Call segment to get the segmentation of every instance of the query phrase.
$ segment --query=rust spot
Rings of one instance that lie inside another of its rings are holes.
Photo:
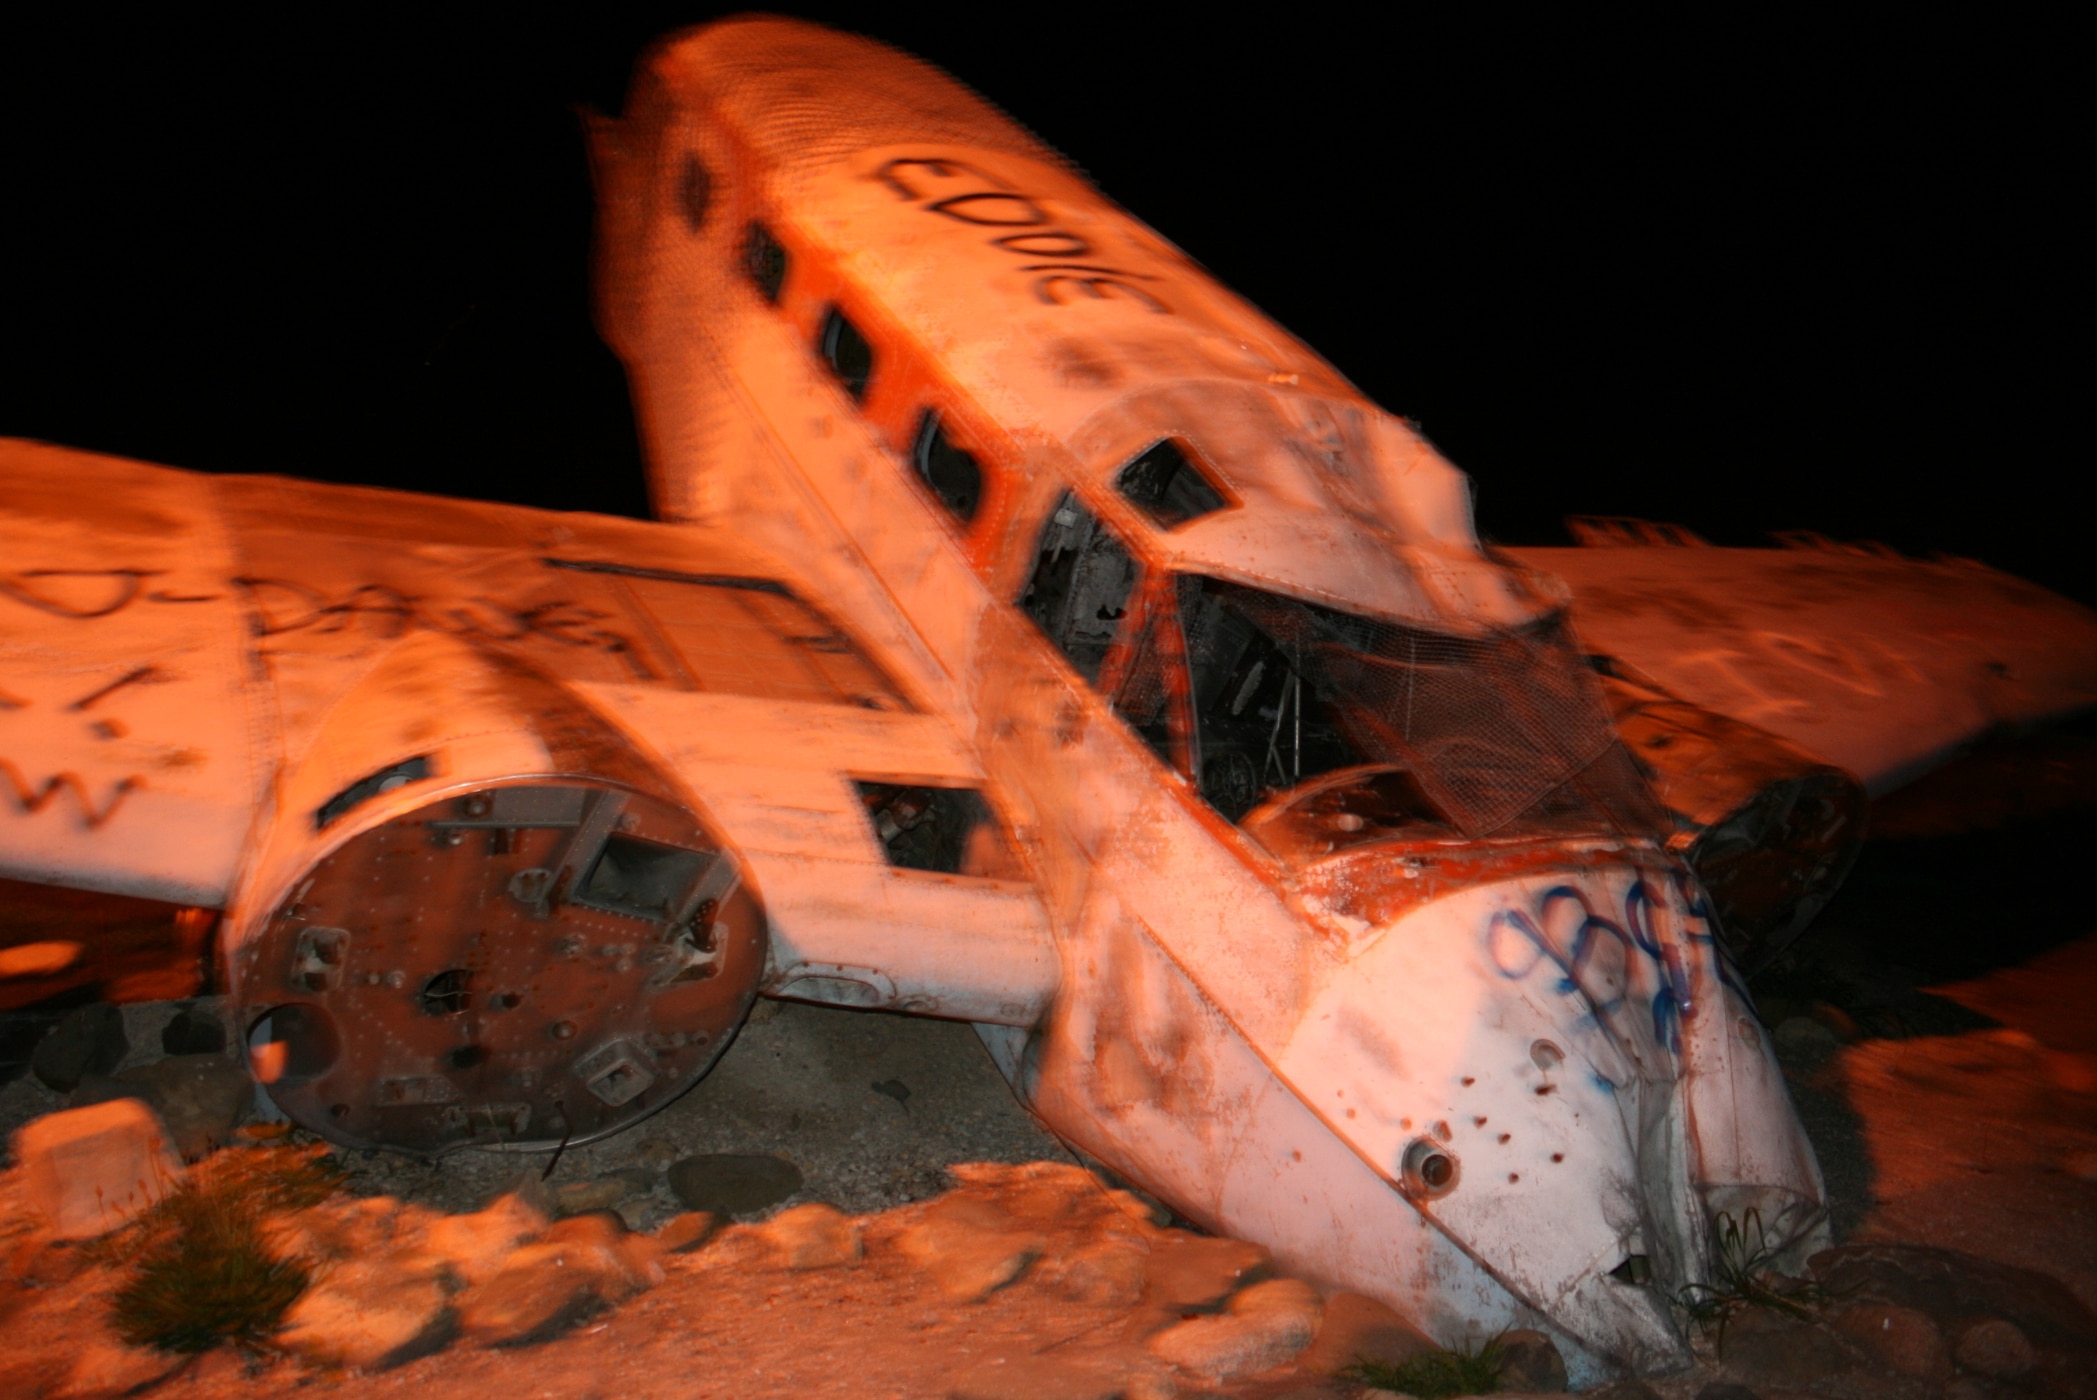
[[[1412,1120],[1409,1118],[1401,1118],[1400,1125],[1401,1130],[1410,1130],[1412,1126]]]
[[[1488,1121],[1487,1116],[1478,1116],[1474,1118],[1474,1126],[1479,1127],[1485,1126]]]
[[[1299,1162],[1302,1160],[1302,1154],[1300,1150],[1292,1150],[1292,1160]]]
[[[1461,1084],[1466,1087],[1472,1086],[1477,1082],[1474,1076],[1466,1076],[1461,1079]]]
[[[1497,1141],[1501,1144],[1507,1144],[1511,1139],[1511,1134],[1502,1132],[1498,1137]]]
[[[1356,1116],[1356,1110],[1352,1108],[1348,1108],[1346,1111],[1346,1117],[1353,1120]]]
[[[1560,1152],[1554,1152],[1550,1159],[1555,1163],[1564,1161],[1564,1153]]]
[[[1508,1180],[1511,1184],[1518,1182],[1520,1178],[1518,1173],[1509,1173]]]
[[[1534,1092],[1539,1096],[1545,1096],[1554,1093],[1557,1087],[1557,1085],[1546,1083],[1537,1086]]]
[[[1445,1143],[1451,1140],[1452,1132],[1446,1121],[1437,1121],[1433,1126],[1432,1130],[1435,1136]]]

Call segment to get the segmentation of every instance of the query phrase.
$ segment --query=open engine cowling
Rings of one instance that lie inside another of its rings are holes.
[[[462,1146],[551,1145],[607,1135],[662,1107],[704,1073],[732,1037],[753,998],[765,955],[765,916],[738,860],[671,779],[563,685],[505,659],[434,637],[399,647],[334,708],[316,743],[288,771],[274,824],[226,927],[227,968],[257,1076],[288,1116],[337,1142],[431,1154]]]

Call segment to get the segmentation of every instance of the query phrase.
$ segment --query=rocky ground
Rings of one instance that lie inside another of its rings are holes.
[[[347,1395],[709,1396],[1353,1396],[1373,1392],[1333,1372],[1360,1354],[1398,1362],[1427,1344],[1375,1304],[1272,1279],[1257,1249],[1195,1236],[1081,1170],[1019,1111],[966,1028],[905,1018],[782,1005],[759,1016],[699,1090],[630,1134],[568,1151],[543,1183],[546,1159],[463,1152],[436,1165],[350,1153],[343,1193],[272,1230],[322,1266],[279,1350],[248,1357],[224,1347],[182,1364],[119,1347],[107,1327],[124,1260],[39,1239],[21,1205],[21,1168],[0,1175],[0,1393],[233,1397],[310,1384]],[[2097,834],[2097,817],[2068,800],[2042,821],[1963,831],[1945,811],[1974,805],[1953,786],[1883,809],[1880,839],[1797,956],[1757,980],[1757,997],[1830,1180],[1840,1247],[1818,1259],[1796,1306],[1742,1306],[1697,1340],[1703,1360],[1690,1374],[1617,1384],[1616,1400],[1880,1397],[1909,1400],[2097,1394],[2097,937],[2069,879]],[[119,1051],[106,1024],[75,1036],[77,1083],[63,1094],[24,1072],[0,1086],[0,1131],[66,1106],[128,1092],[154,1101],[186,1148],[209,1142],[246,1102],[204,1046],[209,1006],[130,1008]],[[1551,1388],[1550,1355],[1518,1347],[1505,1383]],[[0,1027],[0,1073],[50,1026]],[[359,1343],[327,1328],[376,1317]]]

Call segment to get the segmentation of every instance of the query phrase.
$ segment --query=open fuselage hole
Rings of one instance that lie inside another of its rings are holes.
[[[466,1010],[470,1004],[470,973],[464,969],[449,969],[430,978],[424,985],[420,994],[421,1009],[426,1015],[443,1016],[458,1014]]]

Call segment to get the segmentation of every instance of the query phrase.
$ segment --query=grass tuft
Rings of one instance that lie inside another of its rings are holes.
[[[251,1351],[265,1349],[287,1310],[305,1289],[311,1272],[301,1259],[275,1257],[261,1235],[267,1216],[317,1204],[336,1191],[342,1175],[315,1150],[253,1150],[221,1153],[201,1164],[182,1183],[125,1230],[96,1243],[108,1262],[129,1259],[134,1272],[112,1298],[114,1328],[128,1344],[190,1355],[227,1342]]]
[[[1361,1382],[1375,1388],[1403,1393],[1426,1400],[1495,1393],[1499,1388],[1501,1349],[1496,1338],[1477,1351],[1441,1349],[1421,1353],[1394,1364],[1361,1357],[1339,1373],[1342,1377]]]
[[[1714,1283],[1686,1285],[1675,1300],[1708,1335],[1715,1331],[1719,1352],[1723,1354],[1726,1325],[1735,1314],[1749,1307],[1769,1308],[1803,1320],[1811,1320],[1814,1308],[1827,1300],[1827,1292],[1814,1282],[1786,1278],[1773,1267],[1779,1250],[1769,1243],[1757,1211],[1749,1209],[1737,1223],[1729,1213],[1721,1212],[1714,1223],[1716,1250]]]

